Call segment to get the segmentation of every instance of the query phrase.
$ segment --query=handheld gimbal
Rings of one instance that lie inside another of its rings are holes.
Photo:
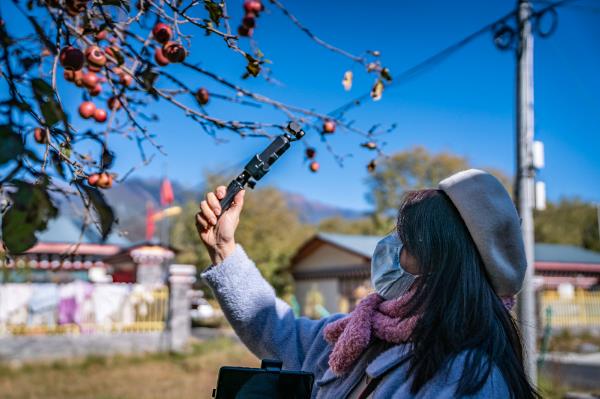
[[[242,190],[247,185],[251,188],[255,187],[257,181],[261,179],[270,169],[270,168],[289,147],[291,142],[301,139],[305,134],[300,125],[295,122],[290,122],[286,128],[287,132],[281,135],[277,136],[265,150],[259,154],[256,154],[246,165],[242,173],[229,183],[225,196],[220,202],[222,213],[229,208],[236,194]]]

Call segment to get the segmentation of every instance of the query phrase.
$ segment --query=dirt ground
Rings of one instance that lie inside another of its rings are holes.
[[[17,368],[0,367],[0,399],[142,399],[202,399],[211,397],[212,390],[216,385],[218,370],[222,365],[234,365],[252,367],[259,367],[259,361],[242,345],[228,339],[216,339],[194,345],[189,354],[181,355],[158,354],[135,357],[88,358],[84,360],[46,364],[27,365]],[[539,383],[544,398],[553,399],[563,398],[568,389],[556,381],[542,378]]]
[[[212,389],[216,386],[218,370],[221,365],[236,365],[254,367],[259,367],[259,361],[246,349],[240,344],[223,339],[195,345],[190,354],[180,356],[163,354],[138,357],[89,358],[71,363],[59,362],[43,365],[28,365],[17,369],[5,368],[0,369],[0,398],[5,399],[81,399],[166,399],[170,398],[185,399],[196,399],[211,398]]]

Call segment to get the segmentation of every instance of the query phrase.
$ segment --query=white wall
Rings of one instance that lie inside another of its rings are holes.
[[[295,294],[300,306],[302,315],[304,316],[306,299],[308,292],[314,287],[322,294],[324,301],[323,305],[329,312],[334,313],[339,312],[339,298],[340,300],[338,281],[337,279],[332,278],[330,279],[321,279],[297,281],[295,284]]]

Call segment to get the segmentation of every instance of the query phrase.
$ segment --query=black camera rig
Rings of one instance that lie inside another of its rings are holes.
[[[236,194],[242,190],[246,185],[251,188],[255,187],[257,181],[261,179],[270,169],[270,168],[290,146],[291,142],[301,139],[305,134],[300,125],[295,122],[290,122],[286,128],[287,132],[281,135],[277,136],[265,150],[259,154],[256,154],[246,165],[242,173],[229,183],[225,197],[220,202],[222,213],[229,208]]]

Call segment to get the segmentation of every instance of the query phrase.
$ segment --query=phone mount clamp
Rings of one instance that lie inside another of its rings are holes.
[[[229,208],[236,194],[242,190],[247,186],[253,189],[258,181],[269,171],[271,166],[277,161],[290,146],[291,142],[299,140],[303,137],[305,133],[299,124],[292,121],[286,127],[287,132],[276,137],[264,151],[256,155],[247,163],[242,172],[233,180],[228,185],[225,197],[220,202],[222,213]]]

